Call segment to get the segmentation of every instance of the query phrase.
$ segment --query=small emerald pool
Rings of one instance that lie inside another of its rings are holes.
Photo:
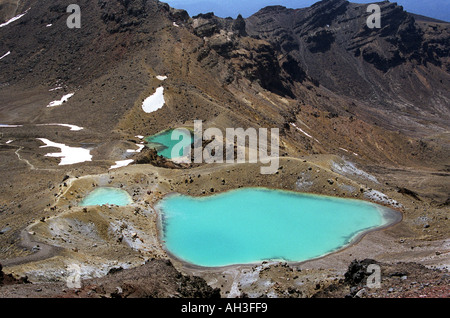
[[[241,264],[250,264],[273,260],[299,262],[321,257],[346,247],[368,231],[388,226],[402,220],[399,212],[369,202],[347,199],[321,196],[261,188],[245,188],[207,197],[197,198],[177,194],[169,195],[158,203],[157,207],[160,216],[161,236],[167,250],[174,256],[188,263],[204,267],[217,267]]]
[[[98,188],[94,190],[90,193],[81,201],[79,205],[84,207],[87,206],[118,205],[116,206],[126,206],[133,203],[131,196],[125,190],[113,188],[105,187],[101,187],[103,188]]]
[[[182,129],[178,130],[176,135],[173,134],[175,130],[171,129],[162,132],[158,134],[145,138],[148,143],[148,148],[153,148],[157,151],[158,155],[162,156],[168,159],[176,159],[184,156],[184,151],[186,147],[190,147],[194,141],[193,134],[189,133],[187,129]],[[179,149],[175,149],[176,146]]]

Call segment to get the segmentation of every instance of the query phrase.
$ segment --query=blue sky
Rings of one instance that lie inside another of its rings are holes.
[[[161,0],[175,8],[187,10],[191,16],[201,13],[213,12],[220,17],[226,17],[230,16],[234,18],[240,13],[246,18],[262,8],[269,5],[282,5],[289,8],[299,8],[308,7],[319,0]],[[439,19],[450,22],[450,0],[398,0],[390,2],[396,2],[404,7],[406,11],[423,15]],[[350,2],[363,3],[375,3],[378,1],[370,0],[356,0]]]

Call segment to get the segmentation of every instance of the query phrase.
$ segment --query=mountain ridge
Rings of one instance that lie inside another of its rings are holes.
[[[2,28],[2,51],[12,51],[2,62],[1,85],[31,85],[35,89],[40,88],[42,94],[58,96],[59,92],[49,94],[44,92],[63,82],[67,93],[81,89],[89,102],[82,102],[77,93],[72,99],[74,118],[80,117],[75,124],[87,121],[79,116],[86,112],[94,112],[98,119],[94,121],[101,131],[104,125],[110,125],[111,118],[116,118],[116,129],[128,131],[131,117],[154,128],[146,133],[155,133],[168,125],[167,118],[175,118],[179,125],[195,118],[216,121],[213,117],[230,117],[235,124],[247,122],[255,108],[246,110],[245,101],[233,93],[237,88],[245,95],[253,90],[252,85],[257,84],[264,90],[290,100],[294,104],[309,104],[321,111],[347,117],[359,118],[371,125],[378,125],[394,132],[398,130],[417,138],[445,132],[450,96],[447,88],[450,82],[448,70],[448,26],[427,26],[426,33],[401,7],[383,2],[388,21],[398,21],[393,25],[386,25],[380,30],[369,30],[365,24],[365,6],[340,0],[319,2],[309,8],[293,10],[278,6],[266,7],[248,19],[220,19],[211,14],[202,14],[192,18],[183,10],[177,10],[157,1],[138,1],[86,2],[81,5],[93,8],[82,14],[84,26],[78,30],[69,30],[65,25],[65,1],[55,1],[48,7],[31,7],[30,11],[16,23],[18,27],[27,29],[25,38],[17,43],[13,26]],[[177,79],[177,83],[168,81],[176,93],[169,92],[168,110],[162,110],[164,120],[148,118],[139,112],[139,100],[145,98],[149,83],[156,89],[157,81],[147,79],[162,73],[172,73]],[[29,104],[24,110],[33,113],[32,117],[55,121],[66,112],[57,109],[44,111]],[[279,105],[277,127],[291,129],[282,117],[295,119],[296,108]],[[186,98],[191,100],[190,115],[174,104]],[[271,125],[275,119],[261,113],[266,110],[260,108],[261,125]],[[115,95],[119,90],[125,93],[108,102],[109,107],[103,107],[108,95]],[[214,115],[208,110],[210,101],[220,106]],[[211,79],[208,84],[197,80],[207,74]],[[156,54],[148,54],[147,47],[151,50],[163,50]],[[128,77],[133,89],[122,82]],[[186,56],[183,60],[176,58],[175,52]],[[19,52],[30,50],[33,54],[25,56]],[[346,33],[339,31],[344,24],[348,26]],[[223,88],[227,98],[219,97]],[[34,25],[37,21],[41,27],[38,31]],[[181,67],[173,67],[178,59]],[[241,110],[232,111],[238,104]],[[191,43],[181,44],[186,38]],[[216,98],[208,97],[213,91]],[[244,111],[242,116],[234,116]]]
[[[81,0],[81,29],[70,29],[66,26],[68,1],[22,1],[0,0],[1,16],[5,20],[26,12],[20,19],[0,28],[0,134],[0,177],[0,220],[9,226],[0,229],[0,259],[6,259],[16,273],[32,273],[34,279],[65,279],[60,267],[63,262],[84,261],[94,273],[106,271],[104,266],[117,266],[117,259],[139,265],[144,257],[168,258],[158,240],[154,204],[166,194],[175,192],[201,196],[247,186],[271,187],[378,202],[390,206],[384,198],[390,197],[403,205],[393,207],[404,212],[404,220],[396,227],[371,235],[354,249],[359,257],[373,247],[383,261],[411,260],[434,265],[446,256],[440,251],[449,229],[445,222],[448,208],[450,86],[449,63],[449,23],[419,20],[395,4],[381,3],[384,18],[381,29],[368,29],[366,6],[341,0],[322,1],[308,8],[288,9],[282,6],[266,7],[248,18],[226,19],[207,12],[191,17],[184,11],[155,0]],[[144,138],[175,127],[192,129],[194,120],[201,120],[205,128],[279,128],[281,167],[274,176],[258,176],[256,165],[198,165],[185,167],[169,166],[153,153],[138,154],[134,149],[145,144]],[[98,185],[127,189],[139,205],[122,210],[105,206],[82,211],[76,201]],[[93,161],[60,167],[60,158],[48,158],[48,149],[42,149],[42,138],[55,143],[88,149]],[[145,113],[142,102],[163,88],[164,105],[155,112]],[[72,226],[101,237],[104,248],[94,249]],[[139,239],[130,229],[137,224],[145,228],[146,251],[128,242]],[[126,159],[145,163],[114,170],[111,166]],[[47,243],[39,255],[27,249],[40,239]],[[338,255],[340,270],[351,261],[346,250]],[[217,284],[231,287],[234,278],[218,275]],[[54,250],[47,256],[46,246],[60,244],[65,253]],[[55,228],[65,235],[64,240],[50,234]],[[317,267],[334,267],[324,260],[317,260]],[[109,228],[118,229],[130,236],[107,232]],[[83,127],[76,131],[69,130],[64,124]],[[211,282],[217,277],[198,271]],[[118,221],[125,219],[130,231]]]

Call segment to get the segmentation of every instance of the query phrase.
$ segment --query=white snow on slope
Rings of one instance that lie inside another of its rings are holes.
[[[145,112],[147,113],[151,113],[156,111],[160,109],[165,105],[164,94],[164,87],[159,87],[153,95],[144,100],[142,107]]]
[[[71,94],[64,95],[61,99],[61,100],[54,101],[50,103],[47,107],[54,107],[62,105],[63,103],[68,101],[74,94],[75,93],[71,93]]]
[[[344,148],[342,148],[340,147],[339,149],[344,151],[348,153],[350,152],[350,151]],[[353,155],[358,156],[359,156],[357,153],[353,152],[352,151]]]
[[[165,76],[157,75],[159,76],[156,76],[157,79],[161,81],[164,81],[169,77]]]
[[[61,126],[70,128],[71,131],[79,131],[84,129],[83,127],[75,126],[77,125],[63,124],[52,123],[50,124],[36,124],[36,126]],[[23,125],[12,125],[0,124],[0,128],[12,128],[23,127]]]
[[[0,57],[0,60],[7,56],[11,54],[11,53],[9,50],[8,52],[4,54],[4,55]]]
[[[22,127],[22,125],[12,125],[4,124],[0,124],[0,128],[13,128]]]
[[[71,131],[79,131],[84,129],[83,127],[75,126],[77,125],[63,124],[59,124],[54,123],[50,124],[37,124],[37,126],[59,126],[66,127],[70,128]]]
[[[292,126],[305,135],[310,138],[315,140],[316,142],[320,143],[317,139],[310,135],[300,128],[294,123],[291,123]]]
[[[133,162],[135,161],[131,159],[128,160],[116,161],[116,164],[112,166],[111,166],[110,170],[117,169],[122,167],[126,167],[127,166]]]
[[[146,146],[142,144],[138,144],[136,145],[140,148],[136,150],[131,149],[127,150],[127,153],[138,153],[142,152],[142,151],[145,147]]]
[[[16,16],[12,18],[6,22],[2,24],[0,24],[0,28],[1,28],[8,25],[13,22],[20,19],[22,17],[29,11],[29,9],[27,10],[22,14]]]
[[[41,141],[47,145],[39,147],[41,148],[45,148],[49,147],[60,148],[62,152],[58,153],[50,153],[45,156],[50,157],[54,157],[61,158],[60,166],[65,165],[70,165],[84,162],[88,161],[92,161],[92,156],[89,150],[82,148],[74,147],[70,147],[63,144],[56,143],[44,138],[37,138]]]

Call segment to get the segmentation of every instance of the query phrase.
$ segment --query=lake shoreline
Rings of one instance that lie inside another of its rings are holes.
[[[321,195],[316,195],[295,191],[290,191],[274,188],[260,187],[233,189],[227,191],[206,196],[196,197],[197,202],[203,202],[217,198],[224,198],[224,195],[237,194],[243,191],[251,192],[264,191],[274,191],[274,194],[278,194],[297,195],[298,199],[305,198],[310,200],[318,198],[343,203],[344,201],[349,202],[366,203],[368,208],[372,205],[380,210],[380,214],[383,220],[383,224],[379,226],[372,226],[366,230],[359,230],[357,234],[352,235],[348,242],[341,247],[338,247],[328,252],[324,252],[321,256],[314,257],[300,261],[293,261],[282,258],[278,259],[262,259],[257,261],[245,263],[237,263],[228,265],[206,266],[191,263],[178,257],[167,248],[165,243],[165,250],[171,257],[176,259],[181,262],[186,266],[198,269],[202,268],[209,269],[219,268],[224,269],[236,266],[249,266],[259,264],[262,262],[271,262],[275,261],[286,262],[290,264],[301,264],[313,260],[322,258],[345,249],[352,245],[357,244],[364,236],[373,231],[381,231],[401,222],[403,216],[401,212],[370,202],[363,200],[347,199]],[[162,211],[161,204],[177,196],[179,200],[183,197],[174,193],[169,193],[162,198],[156,205],[154,210],[157,212],[159,221],[158,226],[160,240],[165,242],[164,232],[162,225],[164,212]]]

